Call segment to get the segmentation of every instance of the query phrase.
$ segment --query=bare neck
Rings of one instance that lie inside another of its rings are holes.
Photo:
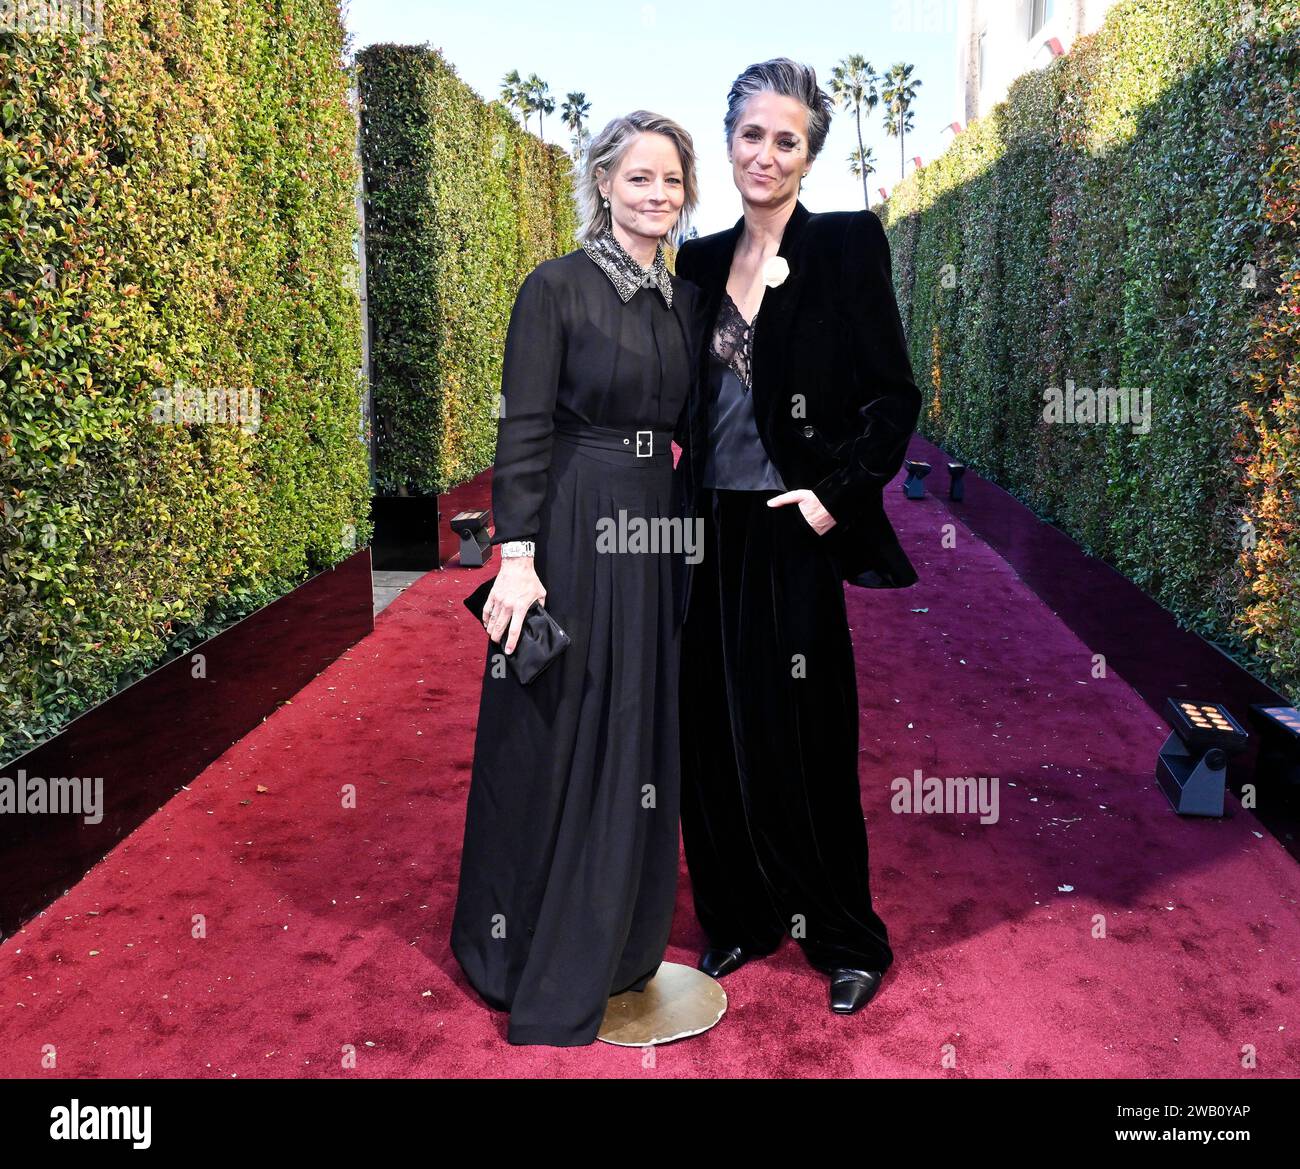
[[[792,198],[783,204],[773,207],[745,205],[743,230],[735,248],[738,257],[769,257],[778,251],[787,224],[796,206],[797,198]]]

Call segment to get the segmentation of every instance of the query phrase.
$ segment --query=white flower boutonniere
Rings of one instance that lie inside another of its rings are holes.
[[[777,287],[785,281],[789,274],[789,266],[785,258],[775,254],[765,262],[762,271],[763,282],[768,287]]]

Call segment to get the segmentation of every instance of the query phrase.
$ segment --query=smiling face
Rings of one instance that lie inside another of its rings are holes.
[[[749,98],[739,118],[729,148],[729,157],[733,167],[733,180],[745,201],[759,206],[778,206],[798,196],[800,181],[811,166],[808,155],[807,111],[801,101],[765,90]]]
[[[625,152],[613,177],[602,176],[598,184],[602,195],[609,200],[613,222],[627,233],[658,241],[674,227],[685,200],[685,189],[681,160],[675,143],[664,134],[644,131],[635,137]]]

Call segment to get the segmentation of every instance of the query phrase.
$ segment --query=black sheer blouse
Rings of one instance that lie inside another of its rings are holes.
[[[754,323],[747,322],[725,288],[709,351],[709,440],[705,454],[701,482],[703,487],[730,490],[785,490],[785,484],[769,459],[758,432],[750,390],[752,385],[751,369]]]

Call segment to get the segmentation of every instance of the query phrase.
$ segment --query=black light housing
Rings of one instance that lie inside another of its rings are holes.
[[[1272,706],[1253,703],[1250,708],[1252,721],[1258,733],[1260,745],[1256,766],[1257,780],[1300,786],[1300,712],[1294,706]]]
[[[904,465],[909,473],[902,486],[906,499],[919,500],[925,498],[924,478],[931,472],[932,468],[930,464],[922,461],[907,460]]]
[[[1244,749],[1250,736],[1221,704],[1166,697],[1168,719],[1172,729],[1158,756],[1155,779],[1179,815],[1223,816],[1228,757]]]
[[[460,539],[459,563],[463,567],[482,567],[485,563],[485,551],[490,559],[490,535],[488,531],[489,510],[462,511],[451,518],[450,524],[452,530]]]
[[[959,502],[964,500],[964,476],[967,468],[964,464],[951,462],[947,464],[950,477],[949,490],[949,500]]]

